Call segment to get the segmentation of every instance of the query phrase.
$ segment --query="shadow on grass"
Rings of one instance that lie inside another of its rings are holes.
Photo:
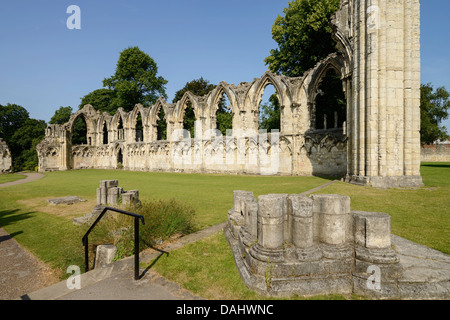
[[[450,163],[427,163],[420,165],[423,167],[427,167],[444,168],[450,168]]]
[[[151,264],[147,266],[143,272],[141,274],[139,278],[142,278],[157,262],[161,257],[162,256],[165,254],[168,256],[169,256],[169,252],[152,247],[151,248],[159,252],[161,253],[153,260]]]
[[[12,210],[4,210],[0,211],[0,227],[4,227],[26,219],[32,218],[35,212],[31,212],[19,213],[20,209],[14,209]]]
[[[17,232],[16,232],[2,236],[0,236],[0,243],[3,243],[1,242],[9,240],[11,239],[17,235],[24,233],[22,232],[24,231],[19,231]]]

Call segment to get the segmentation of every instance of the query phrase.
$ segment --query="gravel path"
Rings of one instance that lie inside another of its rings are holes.
[[[24,179],[13,181],[0,184],[0,188],[7,187],[20,184],[26,183],[40,179],[44,177],[44,175],[39,173],[19,173],[28,176]]]

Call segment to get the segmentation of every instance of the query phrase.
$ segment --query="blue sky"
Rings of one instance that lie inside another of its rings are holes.
[[[166,91],[170,103],[176,91],[182,88],[189,81],[202,77],[215,84],[224,81],[231,83],[249,82],[262,75],[268,69],[263,60],[276,45],[271,36],[271,28],[275,19],[288,4],[288,0],[188,0],[126,0],[109,1],[103,0],[47,0],[33,1],[16,0],[3,2],[0,6],[0,104],[13,103],[21,105],[29,111],[32,118],[48,121],[60,106],[78,107],[81,97],[96,89],[102,88],[102,80],[113,75],[120,51],[131,46],[137,46],[152,57],[158,65],[158,74],[168,80]],[[421,29],[422,83],[431,82],[435,87],[444,86],[450,91],[450,18],[450,0],[421,0]],[[81,30],[69,30],[65,22],[71,15],[65,12],[69,5],[78,5],[81,10]],[[450,119],[443,123],[450,129]]]

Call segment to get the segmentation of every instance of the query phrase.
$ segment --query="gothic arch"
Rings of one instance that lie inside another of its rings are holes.
[[[128,114],[124,112],[123,108],[119,108],[116,112],[112,118],[110,122],[110,126],[113,133],[112,141],[121,140],[125,140],[125,125],[127,122],[127,118]]]
[[[291,96],[287,86],[282,80],[281,82],[281,77],[268,71],[260,78],[255,80],[251,88],[248,93],[250,102],[252,100],[252,108],[259,108],[265,90],[268,85],[272,85],[275,89],[281,106],[290,105]]]
[[[199,104],[198,97],[189,91],[183,95],[183,96],[181,100],[177,102],[174,113],[174,118],[176,121],[183,122],[185,113],[187,106],[188,101],[192,104],[192,108],[194,112],[196,120],[197,119],[199,119],[202,112],[201,108]]]
[[[150,107],[149,114],[149,125],[151,125],[156,126],[158,120],[164,120],[162,119],[158,119],[158,115],[160,111],[161,108],[163,108],[165,115],[165,119],[163,119],[167,122],[170,110],[167,103],[164,99],[165,98],[160,97],[156,102],[155,104]]]
[[[71,134],[73,130],[73,126],[76,120],[77,120],[81,115],[86,123],[88,134],[96,132],[96,121],[98,118],[98,114],[96,110],[90,105],[85,105],[84,107],[73,114],[71,115],[69,120],[67,124],[65,124],[66,129],[67,129]]]
[[[218,104],[223,95],[225,94],[230,102],[231,113],[235,114],[238,110],[238,105],[236,96],[234,92],[226,82],[221,82],[214,90],[210,92],[207,101],[207,106],[211,113],[211,116],[214,116],[217,112],[218,108]]]
[[[316,126],[316,100],[319,94],[321,94],[320,88],[327,73],[331,70],[335,71],[341,80],[342,90],[345,95],[346,93],[345,86],[343,78],[344,74],[345,67],[345,63],[343,58],[340,54],[334,53],[318,63],[313,69],[309,71],[308,76],[310,80],[308,84],[305,88],[307,100],[310,123],[310,128],[315,130]]]
[[[149,122],[149,109],[142,106],[144,105],[140,104],[136,104],[132,111],[130,112],[128,121],[129,123],[129,128],[131,135],[134,139],[137,142],[140,138],[138,137],[139,133],[137,132],[138,120],[139,115],[141,116],[142,124],[142,138],[141,142],[145,142],[148,141],[148,134],[147,130]]]

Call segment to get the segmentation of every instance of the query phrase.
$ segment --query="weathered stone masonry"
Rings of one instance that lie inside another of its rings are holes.
[[[48,126],[44,141],[38,146],[40,171],[88,168],[116,168],[120,162],[127,170],[242,173],[297,175],[326,175],[345,176],[347,181],[380,187],[397,187],[422,185],[420,174],[420,10],[418,0],[342,0],[340,8],[333,18],[334,35],[338,43],[339,52],[331,55],[300,77],[294,78],[282,76],[267,72],[260,78],[235,86],[223,82],[207,95],[200,97],[187,92],[178,103],[170,104],[161,99],[148,108],[138,105],[129,113],[120,108],[114,116],[97,112],[89,104],[74,114],[67,124]],[[322,130],[315,130],[315,103],[323,77],[330,68],[340,75],[347,102],[346,122],[327,121],[335,125]],[[274,86],[281,105],[280,133],[258,137],[259,106],[265,87],[270,84]],[[227,95],[233,116],[233,138],[216,136],[216,115],[218,103],[223,94]],[[185,110],[188,105],[192,105],[196,118],[196,135],[190,139],[180,139]],[[87,125],[87,145],[71,146],[72,125],[78,117],[83,117]],[[158,140],[157,114],[164,109],[168,140]],[[143,121],[142,141],[136,141],[136,125],[139,114]]]
[[[448,299],[450,295],[450,257],[446,255],[391,235],[391,217],[386,213],[351,211],[350,197],[341,195],[327,195],[277,194],[261,195],[256,199],[251,191],[233,191],[233,207],[229,212],[225,235],[233,253],[237,268],[245,285],[260,294],[272,296],[290,296],[294,294],[305,296],[336,293],[347,294],[353,293],[373,298],[406,299]]]
[[[10,149],[4,140],[0,138],[0,174],[9,173],[12,171],[12,162]]]

